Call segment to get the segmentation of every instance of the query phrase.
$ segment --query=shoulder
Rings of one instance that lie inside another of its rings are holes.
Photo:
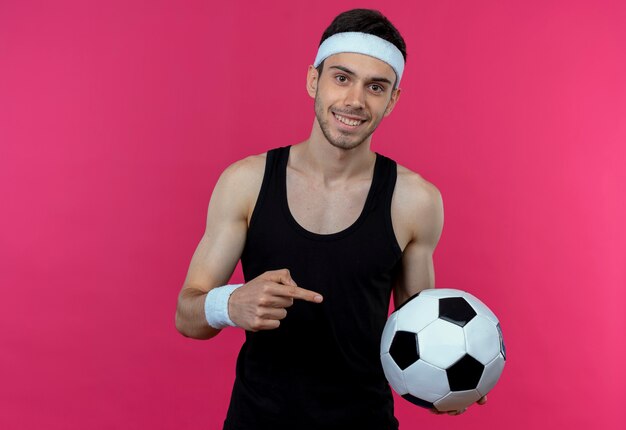
[[[231,181],[240,181],[245,180],[260,174],[263,175],[265,166],[265,161],[268,153],[261,153],[259,154],[254,154],[238,160],[227,166],[221,174],[220,179]]]
[[[437,240],[441,232],[443,221],[443,201],[441,193],[437,187],[419,174],[399,164],[397,164],[397,179],[392,202],[392,214],[396,225],[403,231],[407,243],[413,239],[429,238]]]
[[[411,170],[404,166],[397,164],[397,171],[396,192],[408,206],[420,206],[438,204],[442,199],[441,193],[435,185],[424,178],[419,174]]]
[[[261,188],[266,164],[267,153],[261,153],[248,156],[234,162],[225,168],[221,174],[215,187],[214,194],[218,193],[226,198],[231,202],[229,205],[232,209],[249,219],[256,200]]]
[[[226,167],[221,174],[216,185],[218,187],[239,195],[254,191],[258,182],[259,188],[263,178],[265,167],[266,153],[260,154],[251,155],[236,161]]]

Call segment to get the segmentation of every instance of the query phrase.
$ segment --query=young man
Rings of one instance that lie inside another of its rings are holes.
[[[397,306],[422,289],[434,287],[433,253],[443,228],[442,199],[436,187],[415,173],[370,149],[372,134],[383,118],[391,113],[400,96],[399,85],[406,57],[405,42],[392,24],[377,11],[358,9],[339,14],[324,33],[315,62],[307,71],[307,91],[315,101],[315,118],[310,136],[306,141],[242,159],[227,168],[217,182],[209,204],[206,230],[195,252],[178,301],[175,326],[184,336],[208,340],[230,324],[246,329],[246,340],[237,359],[235,382],[224,429],[358,430],[389,430],[399,428],[393,413],[393,399],[378,356],[381,334],[386,321],[391,293]],[[246,284],[226,286],[240,257]]]

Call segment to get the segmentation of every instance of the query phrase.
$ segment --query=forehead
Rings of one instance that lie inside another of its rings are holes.
[[[392,81],[396,78],[395,73],[392,67],[383,61],[377,58],[363,54],[357,53],[339,53],[330,56],[324,60],[324,69],[333,66],[342,66],[349,69],[357,75],[364,77],[374,76],[385,77]]]

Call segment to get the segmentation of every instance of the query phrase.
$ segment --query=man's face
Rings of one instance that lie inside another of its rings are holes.
[[[370,137],[384,116],[390,113],[399,97],[399,90],[392,89],[396,78],[395,72],[387,63],[367,55],[351,53],[342,53],[330,56],[325,60],[321,75],[311,66],[308,73],[307,88],[309,93],[315,100],[315,110],[317,122],[322,132],[329,143],[336,147],[344,149],[354,149]]]

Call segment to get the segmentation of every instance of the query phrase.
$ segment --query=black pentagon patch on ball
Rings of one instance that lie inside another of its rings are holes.
[[[451,391],[460,391],[471,390],[476,388],[482,375],[485,366],[467,353],[462,358],[446,370],[449,384]]]
[[[500,351],[505,361],[506,361],[506,351],[505,344],[504,344],[502,332],[500,324],[498,322],[497,327],[497,329],[499,334],[500,346]]]
[[[403,398],[416,405],[425,408],[432,409],[434,408],[434,404],[430,402],[421,399],[410,394],[406,394],[401,396],[403,397]]]
[[[439,300],[439,318],[445,320],[462,327],[466,325],[470,320],[476,316],[476,312],[464,298],[460,297],[452,297],[448,298],[443,298]]]
[[[419,353],[416,333],[404,331],[397,331],[395,334],[390,347],[389,352],[396,364],[403,370],[408,367],[419,359]]]

